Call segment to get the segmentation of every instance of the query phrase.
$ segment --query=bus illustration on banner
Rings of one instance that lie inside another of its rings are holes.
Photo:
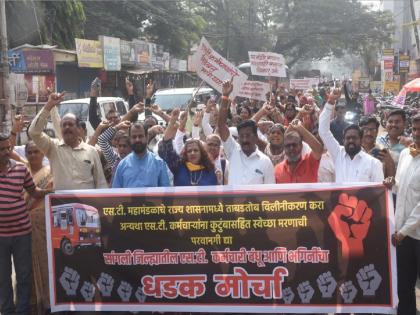
[[[83,246],[96,246],[101,247],[101,241],[100,234],[101,230],[99,213],[96,208],[88,205],[77,203],[70,203],[52,207],[53,218],[52,227],[52,245],[54,249],[61,249],[62,253],[66,255],[72,255],[75,250]]]

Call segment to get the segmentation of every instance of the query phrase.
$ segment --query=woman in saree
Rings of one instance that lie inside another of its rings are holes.
[[[48,276],[48,265],[46,239],[45,216],[45,203],[44,199],[34,199],[25,193],[25,198],[29,212],[30,210],[32,225],[32,254],[33,276],[34,281],[33,285],[34,297],[36,305],[36,314],[40,315],[44,315],[50,307],[49,299]],[[26,144],[25,151],[27,161],[27,165],[35,183],[39,188],[48,189],[52,189],[52,176],[49,166],[43,166],[42,162],[44,155],[35,144],[32,140]]]

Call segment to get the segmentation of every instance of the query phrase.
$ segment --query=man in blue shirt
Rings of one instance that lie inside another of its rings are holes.
[[[153,153],[147,150],[148,137],[147,130],[143,124],[138,121],[131,125],[129,131],[130,143],[133,151],[118,164],[112,184],[112,188],[124,188],[147,187],[161,187],[170,186],[167,164],[163,160]]]
[[[386,133],[378,137],[376,141],[378,145],[382,148],[388,149],[393,159],[395,164],[395,168],[397,168],[400,154],[407,146],[405,142],[407,137],[404,132],[406,121],[406,115],[403,109],[397,109],[390,112],[387,119],[386,124]]]

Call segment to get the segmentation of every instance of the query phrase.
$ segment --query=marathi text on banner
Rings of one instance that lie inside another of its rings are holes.
[[[221,94],[222,90],[222,85],[224,81],[233,79],[233,90],[230,97],[236,97],[242,85],[247,80],[247,75],[242,72],[236,67],[224,58],[213,49],[204,37],[203,37],[197,50],[193,57],[194,68],[195,68],[198,76]]]
[[[276,311],[280,313],[292,312],[329,313],[334,312],[393,313],[396,301],[395,264],[395,249],[390,245],[393,209],[387,208],[391,204],[389,194],[383,186],[375,185],[328,187],[314,183],[314,185],[293,185],[293,190],[277,185],[253,188],[236,187],[198,188],[177,188],[92,191],[48,195],[47,200],[47,229],[52,310],[95,310],[100,305],[101,311],[121,310],[132,311],[179,311],[198,312],[210,306],[217,312],[241,312],[245,309],[260,313]]]
[[[75,38],[76,45],[76,49],[78,62],[78,67],[89,68],[103,68],[104,64],[103,63],[103,55],[102,46],[99,41],[81,39]]]
[[[252,81],[247,80],[243,84],[238,94],[238,96],[261,101],[265,101],[267,100],[266,96],[270,91],[270,84],[268,83],[256,81]]]
[[[248,51],[251,67],[251,71],[253,75],[265,76],[280,77],[286,77],[286,69],[285,60],[283,55],[275,53],[269,52],[262,52]]]
[[[315,86],[317,86],[319,82],[319,78],[306,78],[302,79],[291,79],[290,82],[290,87],[295,89],[298,90],[307,90],[311,89]]]

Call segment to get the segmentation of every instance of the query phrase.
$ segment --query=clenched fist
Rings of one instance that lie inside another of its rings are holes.
[[[364,255],[364,251],[363,242],[368,232],[372,215],[372,211],[364,200],[360,200],[354,196],[349,196],[343,192],[339,197],[339,202],[331,213],[328,219],[329,224],[335,235],[341,243],[342,249],[342,254],[343,258],[359,257]]]

